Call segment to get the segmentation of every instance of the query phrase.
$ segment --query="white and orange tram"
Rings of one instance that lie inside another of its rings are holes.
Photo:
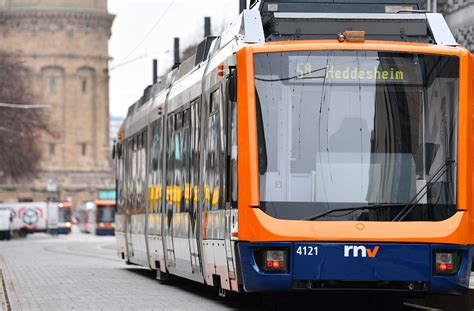
[[[172,274],[217,287],[222,296],[228,291],[258,291],[351,289],[462,294],[467,291],[474,255],[474,235],[469,225],[474,218],[471,194],[472,184],[473,72],[474,56],[456,43],[442,16],[421,11],[421,2],[417,0],[343,0],[313,1],[276,0],[256,2],[259,10],[245,10],[236,22],[219,37],[208,37],[200,44],[196,54],[172,70],[163,81],[146,88],[142,98],[130,107],[114,148],[117,182],[116,234],[118,255],[124,260],[156,270],[158,279],[163,280]]]

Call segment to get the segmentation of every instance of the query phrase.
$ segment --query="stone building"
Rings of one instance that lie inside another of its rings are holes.
[[[22,184],[3,183],[0,187],[0,201],[14,200],[18,198],[31,198],[35,200],[42,200],[52,196],[58,196],[62,199],[72,198],[74,205],[86,199],[94,199],[100,189],[112,189],[114,185],[111,166],[109,138],[109,100],[108,45],[114,16],[108,13],[106,0],[0,0],[0,52],[15,56],[21,61],[26,69],[26,75],[39,104],[44,104],[52,106],[48,111],[50,128],[54,134],[41,136],[43,157],[41,165],[41,172],[38,179]]]

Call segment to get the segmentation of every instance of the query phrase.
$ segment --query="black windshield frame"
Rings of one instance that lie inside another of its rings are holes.
[[[97,219],[97,223],[113,223],[115,220],[115,206],[111,205],[100,205],[102,206],[97,206],[97,213],[96,217]]]
[[[71,208],[59,207],[58,210],[58,221],[61,223],[71,222],[72,216]]]

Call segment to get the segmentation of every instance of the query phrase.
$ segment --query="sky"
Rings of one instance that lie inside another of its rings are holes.
[[[152,83],[152,62],[154,58],[158,59],[158,71],[160,75],[165,73],[173,64],[173,37],[180,37],[181,52],[189,45],[197,43],[203,39],[204,33],[204,16],[211,16],[212,35],[216,35],[238,15],[239,5],[239,0],[109,0],[109,13],[116,15],[112,30],[112,35],[109,45],[109,52],[112,59],[109,64],[110,76],[110,115],[115,116],[125,116],[129,106],[141,97],[146,86]]]

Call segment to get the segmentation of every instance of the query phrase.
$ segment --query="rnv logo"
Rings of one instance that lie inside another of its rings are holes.
[[[344,257],[368,257],[372,258],[376,257],[380,247],[376,246],[372,249],[370,249],[364,246],[359,246],[348,245],[344,246]]]

